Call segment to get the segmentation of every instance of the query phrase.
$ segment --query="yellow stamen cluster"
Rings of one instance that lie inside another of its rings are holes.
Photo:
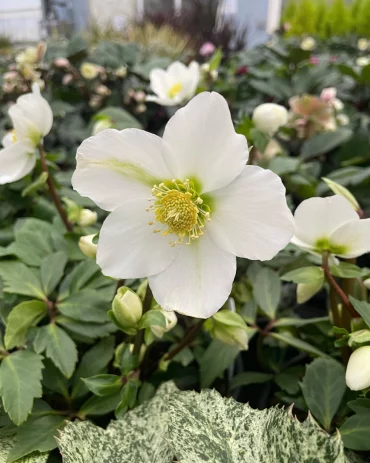
[[[156,199],[150,198],[149,201],[155,201],[146,211],[154,210],[155,218],[155,222],[166,225],[166,228],[154,228],[152,232],[157,233],[161,232],[163,236],[171,235],[173,234],[178,236],[177,240],[168,242],[173,246],[183,243],[185,237],[189,238],[185,244],[190,244],[192,240],[199,239],[203,234],[204,224],[206,220],[210,220],[210,209],[203,201],[194,188],[194,184],[188,178],[183,182],[174,179],[154,186],[151,192]],[[148,225],[155,225],[152,220]]]
[[[179,82],[171,86],[168,92],[168,94],[169,98],[173,99],[174,98],[182,91],[183,87],[183,85]]]

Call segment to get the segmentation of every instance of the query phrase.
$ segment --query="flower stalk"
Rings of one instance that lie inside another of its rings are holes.
[[[47,183],[49,191],[58,212],[68,232],[72,232],[73,230],[72,224],[68,221],[67,215],[63,208],[62,204],[59,197],[57,193],[46,162],[46,156],[44,148],[41,142],[38,146],[40,156],[41,164],[43,172],[47,173],[48,177],[47,178]]]
[[[141,329],[143,330],[138,331],[135,337],[134,342],[133,355],[139,355],[142,343],[143,343],[145,330]],[[153,294],[148,284],[143,304],[143,308],[142,315],[143,315],[150,310],[153,298]]]

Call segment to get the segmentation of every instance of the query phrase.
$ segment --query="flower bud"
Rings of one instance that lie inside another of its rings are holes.
[[[81,74],[85,79],[90,80],[94,79],[99,75],[100,67],[97,65],[92,63],[86,62],[81,65],[80,70]]]
[[[361,51],[366,51],[369,47],[369,41],[365,38],[360,38],[357,43],[357,48]]]
[[[359,211],[360,207],[356,199],[349,190],[345,187],[337,183],[332,180],[325,177],[321,178],[335,194],[338,195],[343,196],[344,198],[348,200],[352,207],[355,211]]]
[[[227,310],[221,310],[212,316],[214,317],[206,321],[205,327],[210,333],[213,338],[217,339],[226,344],[236,346],[242,350],[248,350],[248,328],[242,317],[237,313]]]
[[[119,77],[123,78],[127,76],[127,68],[124,66],[119,67],[115,72],[115,74],[118,78]]]
[[[111,94],[111,90],[106,86],[102,84],[100,85],[98,85],[95,90],[98,95],[105,96],[109,96]]]
[[[366,329],[360,329],[362,330],[353,331],[349,336],[348,341],[348,345],[353,348],[355,348],[362,344],[366,344],[370,342],[370,330]]]
[[[67,85],[71,83],[73,80],[73,75],[69,73],[63,76],[62,83],[63,85]]]
[[[257,129],[272,136],[280,127],[286,125],[288,121],[288,112],[286,108],[280,105],[272,103],[266,103],[260,105],[254,110],[252,118],[255,126]]]
[[[215,52],[216,48],[214,44],[211,42],[205,42],[201,47],[199,51],[200,55],[203,56],[207,56],[211,55]]]
[[[96,135],[98,133],[104,130],[108,129],[112,127],[112,122],[109,117],[102,119],[101,119],[94,123],[92,130],[92,135]]]
[[[65,203],[67,210],[67,216],[69,221],[73,223],[78,223],[82,208],[79,206],[73,201],[68,198],[63,198],[63,202]]]
[[[324,283],[324,278],[315,281],[311,283],[299,283],[297,286],[297,304],[301,304],[307,301],[317,293],[322,287]]]
[[[135,100],[140,103],[145,102],[146,98],[146,96],[145,92],[141,91],[136,91],[134,95]]]
[[[177,323],[177,317],[175,313],[175,312],[170,311],[166,311],[162,309],[161,310],[161,311],[164,316],[166,320],[166,327],[157,326],[155,325],[150,327],[151,330],[156,337],[161,338],[163,337],[164,333],[168,332],[169,331],[175,327]]]
[[[364,67],[370,64],[370,58],[368,57],[360,57],[356,59],[356,64],[361,67]]]
[[[352,354],[350,358],[347,366],[346,377],[346,381],[347,385],[350,389],[354,391],[358,391],[366,389],[370,386],[370,346],[364,346],[355,350]]]
[[[96,257],[97,249],[97,245],[93,243],[94,234],[83,236],[79,239],[79,241],[78,245],[82,253],[88,257],[94,258]]]
[[[145,104],[139,104],[136,109],[136,113],[139,114],[140,114],[146,111],[147,108]]]
[[[337,89],[334,87],[329,87],[323,89],[320,95],[320,99],[326,102],[332,102],[336,97],[337,93]]]
[[[366,288],[370,290],[370,278],[367,279],[363,281],[363,282]]]
[[[311,37],[306,37],[301,41],[300,46],[301,49],[307,51],[312,51],[316,46],[316,40]]]
[[[70,63],[68,59],[66,58],[58,58],[54,60],[54,65],[57,67],[63,68],[64,67],[68,67]]]
[[[112,310],[115,317],[119,324],[124,328],[136,328],[142,316],[142,304],[141,300],[137,294],[129,288],[125,287],[118,288],[118,290],[116,295],[113,300],[112,306]]]
[[[98,217],[97,212],[93,211],[92,210],[83,208],[80,212],[79,218],[77,222],[80,226],[85,227],[93,225],[96,223]]]

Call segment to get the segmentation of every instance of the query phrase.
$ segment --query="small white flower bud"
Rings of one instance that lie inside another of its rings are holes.
[[[363,282],[366,288],[370,290],[370,278],[367,279],[363,281]]]
[[[337,183],[332,180],[325,177],[321,178],[335,194],[338,195],[342,196],[349,201],[353,209],[357,211],[361,209],[360,208],[359,204],[356,199],[349,190],[345,187]]]
[[[125,287],[120,287],[117,293],[113,300],[112,306],[112,310],[114,315],[116,319],[123,328],[136,328],[142,316],[142,304],[141,300],[137,294],[129,288]]]
[[[212,316],[214,317],[206,322],[205,328],[209,330],[211,335],[215,339],[217,339],[226,344],[233,345],[242,350],[248,350],[248,328],[242,317],[238,314],[229,310],[221,310]]]
[[[156,337],[161,338],[163,337],[164,333],[168,332],[169,331],[175,327],[177,323],[177,317],[175,313],[175,312],[170,311],[166,311],[162,309],[161,310],[161,311],[164,316],[166,320],[166,327],[157,326],[155,325],[150,327],[151,330]]]
[[[115,75],[122,78],[126,77],[127,73],[127,68],[123,66],[119,67],[115,72]]]
[[[357,43],[357,48],[361,51],[366,51],[369,47],[369,41],[365,38],[360,38]]]
[[[82,209],[79,216],[78,223],[80,226],[85,227],[93,225],[96,223],[98,216],[97,217],[97,212],[89,210],[84,208],[85,209]]]
[[[83,236],[79,239],[79,241],[78,245],[82,253],[88,257],[94,258],[96,257],[97,249],[97,245],[93,243],[94,234]]]
[[[311,37],[305,37],[301,42],[300,47],[302,50],[309,51],[313,50],[316,46],[316,40]]]
[[[85,79],[90,80],[94,79],[98,76],[100,71],[100,67],[97,65],[92,63],[86,62],[81,65],[80,70],[81,74]]]
[[[346,381],[347,385],[351,390],[358,391],[366,389],[370,386],[370,346],[364,346],[355,350],[352,354],[350,358],[347,366],[346,377]]]
[[[288,121],[288,113],[287,109],[283,106],[277,104],[271,103],[260,104],[254,111],[252,117],[255,127],[262,132],[272,135],[282,126],[286,125]]]

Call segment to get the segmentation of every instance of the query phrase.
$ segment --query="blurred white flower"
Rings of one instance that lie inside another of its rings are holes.
[[[337,121],[340,126],[344,126],[349,124],[350,123],[350,119],[349,118],[346,114],[342,113],[341,113],[336,116]]]
[[[99,74],[101,70],[101,67],[95,64],[87,62],[85,62],[80,66],[80,70],[81,74],[85,79],[90,80],[95,79]]]
[[[211,42],[205,42],[200,48],[199,52],[201,56],[207,56],[211,55],[215,52],[216,48],[214,44]]]
[[[16,104],[10,107],[9,112],[9,116],[13,124],[14,130],[5,136],[2,142],[4,147],[0,152],[0,184],[10,183],[18,180],[22,178],[26,175],[34,168],[36,161],[35,149],[44,137],[50,132],[53,122],[53,114],[48,102],[41,96],[39,86],[35,83],[32,87],[32,92],[21,96],[17,100]]]
[[[150,85],[152,90],[156,95],[154,96],[150,95],[146,97],[146,100],[155,102],[164,106],[174,106],[186,102],[194,96],[200,80],[200,68],[198,63],[194,61],[187,66],[180,62],[174,62],[166,70],[160,69],[153,69],[150,74]]]
[[[96,211],[91,211],[90,209],[84,208],[80,211],[80,212],[78,220],[78,224],[83,227],[87,227],[95,224],[97,221],[98,216]]]
[[[337,93],[337,89],[334,87],[329,87],[323,89],[320,95],[320,99],[326,102],[332,102],[336,97]]]
[[[370,346],[364,346],[355,350],[351,355],[347,366],[346,375],[346,381],[347,385],[350,389],[354,391],[358,391],[366,389],[370,386]]]
[[[150,327],[151,330],[156,337],[161,338],[163,337],[164,333],[168,332],[173,329],[176,325],[178,320],[176,315],[174,311],[169,311],[161,310],[161,311],[165,318],[166,322],[166,327],[159,326],[155,325]]]
[[[277,104],[271,103],[264,103],[255,108],[252,118],[255,126],[257,129],[268,134],[272,136],[282,126],[286,125],[288,121],[288,113],[287,109],[283,106]]]
[[[370,58],[368,57],[360,57],[356,59],[356,64],[361,67],[364,67],[370,64]]]
[[[80,249],[82,253],[88,257],[94,258],[96,257],[97,249],[97,245],[93,243],[93,239],[95,235],[96,234],[92,234],[90,235],[82,236],[79,240],[78,244]]]
[[[370,278],[367,279],[363,281],[363,282],[366,288],[370,290]]]
[[[310,37],[306,37],[301,41],[300,46],[301,49],[307,51],[312,51],[316,46],[316,42],[314,38]]]
[[[302,202],[295,211],[294,222],[295,234],[291,242],[302,249],[315,254],[321,254],[325,251],[342,258],[352,258],[360,256],[370,251],[370,219],[360,219],[349,201],[342,196],[334,195],[334,196],[323,198],[311,198]]]
[[[117,69],[116,68],[115,74],[118,78],[119,77],[123,78],[127,76],[127,68],[124,66],[122,66]]]
[[[27,49],[22,52],[16,55],[15,59],[18,64],[21,65],[30,64],[32,65],[38,62],[39,58],[38,49],[37,47],[28,47]]]
[[[102,226],[98,246],[97,261],[105,274],[114,278],[132,278],[147,277],[155,298],[164,309],[202,318],[209,317],[223,305],[230,293],[236,269],[236,255],[256,260],[269,260],[290,241],[293,234],[293,220],[286,203],[285,190],[280,178],[269,170],[246,165],[249,153],[245,137],[235,132],[226,100],[220,94],[204,92],[196,97],[184,108],[177,111],[168,123],[162,138],[137,129],[114,130],[108,129],[84,141],[77,151],[77,168],[72,178],[73,187],[83,196],[87,196],[102,208],[112,212]]]
[[[369,46],[369,41],[365,38],[360,38],[357,43],[357,47],[360,51],[364,51],[368,50]]]

